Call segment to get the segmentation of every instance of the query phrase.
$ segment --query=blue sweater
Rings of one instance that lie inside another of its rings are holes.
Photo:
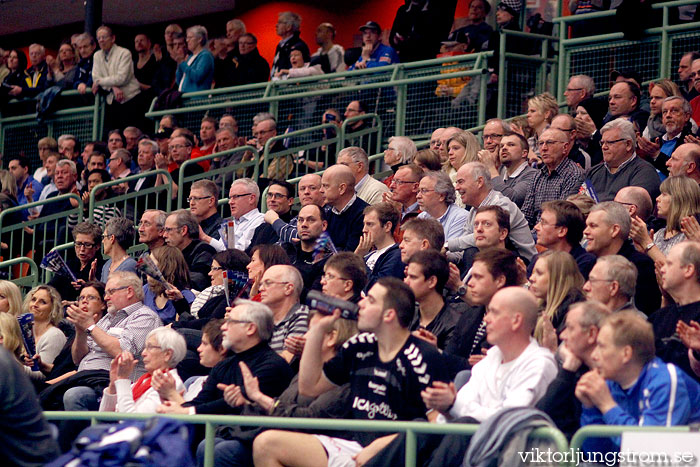
[[[664,426],[686,425],[700,420],[700,385],[683,371],[674,365],[664,363],[660,358],[656,357],[644,367],[637,380],[630,388],[624,389],[616,382],[606,381],[611,394],[617,405],[603,415],[596,407],[584,408],[581,417],[581,426],[596,424],[617,425]],[[620,450],[620,437],[614,439],[590,438],[584,443],[583,450],[590,452],[603,452]]]
[[[180,84],[183,79],[185,80],[180,91],[184,93],[211,89],[214,75],[214,57],[208,49],[202,49],[190,66],[187,64],[190,57],[178,65],[176,73],[176,84],[180,90]]]

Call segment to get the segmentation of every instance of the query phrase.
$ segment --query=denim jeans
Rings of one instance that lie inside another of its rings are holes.
[[[227,440],[220,438],[215,438],[214,464],[216,467],[231,466],[239,466],[243,467],[252,465],[253,461],[252,456],[252,451],[249,446],[242,443],[236,440]],[[201,441],[197,449],[197,466],[204,466],[204,459],[205,441]]]

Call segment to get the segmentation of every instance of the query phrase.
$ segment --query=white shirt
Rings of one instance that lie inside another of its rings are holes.
[[[474,365],[470,381],[459,390],[449,415],[454,418],[468,416],[483,421],[502,409],[508,407],[533,406],[545,393],[549,385],[556,378],[557,368],[553,354],[547,349],[541,348],[532,337],[530,343],[517,358],[507,363],[503,363],[503,355],[498,346],[492,347],[484,359]],[[447,418],[440,413],[437,423],[447,423]]]
[[[108,388],[105,388],[102,399],[100,404],[99,411],[103,412],[107,411],[123,413],[155,413],[157,407],[161,404],[161,400],[157,391],[151,387],[143,393],[135,402],[133,398],[132,382],[128,379],[119,379],[115,381],[116,394],[111,394],[107,393]],[[176,368],[168,371],[175,381],[177,391],[182,393],[185,389],[181,379],[178,374]]]

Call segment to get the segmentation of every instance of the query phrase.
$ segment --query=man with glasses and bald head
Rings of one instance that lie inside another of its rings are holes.
[[[539,139],[540,153],[543,164],[530,185],[521,209],[531,228],[540,220],[542,202],[564,199],[568,196],[577,192],[584,180],[583,170],[571,160],[567,158],[569,143],[569,139],[565,132],[556,129],[550,128],[543,132]]]
[[[608,123],[601,128],[601,144],[604,161],[594,167],[588,172],[587,177],[597,198],[597,201],[611,201],[622,188],[630,186],[640,186],[648,191],[652,199],[656,199],[659,194],[660,179],[656,169],[648,162],[636,156],[636,136],[633,124],[625,118],[619,118]]]

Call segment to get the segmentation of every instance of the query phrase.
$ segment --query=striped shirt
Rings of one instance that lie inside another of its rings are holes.
[[[296,303],[282,320],[274,325],[273,333],[269,343],[270,348],[277,353],[284,351],[284,342],[286,338],[291,336],[300,337],[304,335],[308,329],[308,315],[309,311],[307,306]]]

